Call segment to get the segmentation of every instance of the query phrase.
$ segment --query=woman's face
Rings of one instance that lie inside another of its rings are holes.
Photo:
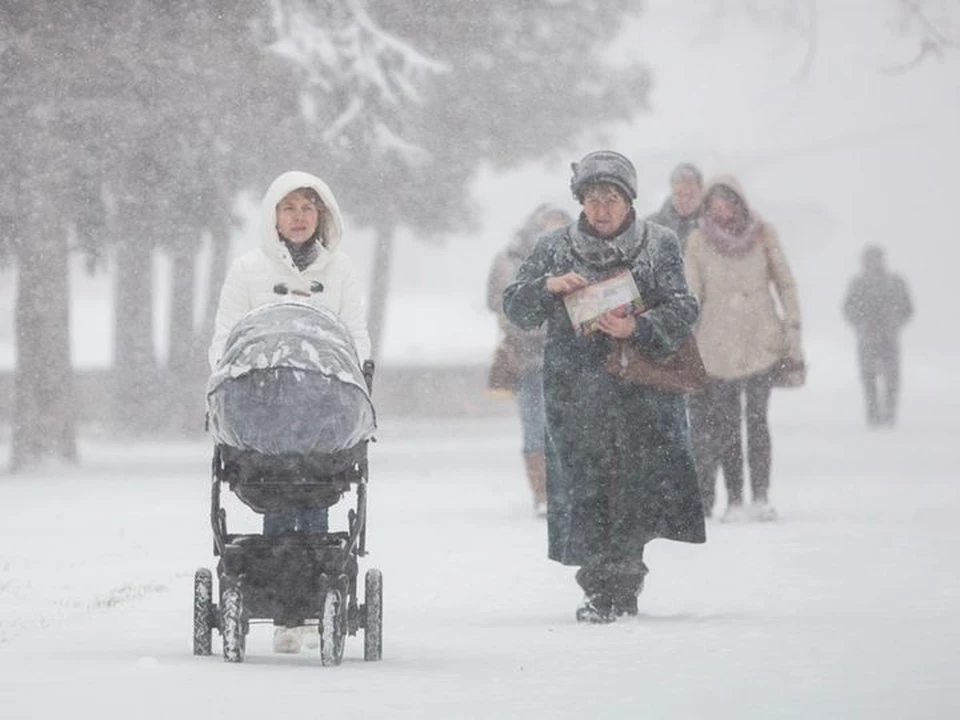
[[[682,179],[671,186],[672,201],[675,208],[681,217],[688,217],[696,210],[702,199],[703,189],[700,184],[691,179]]]
[[[281,236],[295,244],[301,244],[313,237],[318,228],[321,212],[317,204],[304,194],[299,191],[293,191],[284,197],[276,206],[277,229]]]
[[[718,195],[710,196],[706,211],[709,217],[722,227],[726,228],[730,228],[734,227],[742,222],[740,206],[732,200]]]
[[[602,237],[611,237],[618,231],[629,215],[631,206],[615,186],[608,184],[598,184],[588,189],[583,196],[583,210],[588,222],[598,233]]]

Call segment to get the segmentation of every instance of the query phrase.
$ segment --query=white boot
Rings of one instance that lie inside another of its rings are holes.
[[[730,503],[725,512],[721,518],[721,522],[726,523],[740,523],[748,521],[751,518],[747,511],[741,503]]]
[[[300,652],[301,648],[301,636],[298,628],[276,627],[274,633],[273,646],[274,652],[288,654],[295,654]]]
[[[778,515],[775,509],[770,505],[768,501],[762,500],[752,503],[750,510],[750,515],[753,520],[760,522],[772,522],[778,520]]]

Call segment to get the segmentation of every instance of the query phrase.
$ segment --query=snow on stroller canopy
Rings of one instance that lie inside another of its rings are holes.
[[[281,302],[260,307],[251,311],[239,321],[227,339],[222,357],[207,386],[208,395],[227,379],[240,377],[253,371],[274,368],[289,368],[322,373],[336,378],[342,382],[355,385],[367,392],[355,347],[348,329],[335,313],[325,308],[297,302]]]
[[[348,450],[373,436],[376,428],[375,412],[349,331],[333,312],[306,304],[285,302],[259,308],[247,314],[237,325],[227,339],[223,356],[208,383],[206,394],[209,430],[216,443],[269,455],[324,455]]]

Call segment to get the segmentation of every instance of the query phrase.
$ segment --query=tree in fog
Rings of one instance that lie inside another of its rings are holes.
[[[882,0],[882,2],[864,3],[856,12],[878,15],[884,19],[890,28],[892,37],[900,37],[911,50],[901,59],[883,65],[878,69],[887,74],[897,74],[908,71],[922,63],[932,59],[941,60],[948,51],[960,49],[960,3],[955,0]],[[804,58],[798,72],[798,78],[802,79],[807,75],[816,59],[819,24],[817,0],[732,0],[708,0],[708,22],[741,13],[759,25],[785,30],[801,39],[805,47]]]
[[[470,179],[483,164],[500,170],[545,157],[614,122],[628,118],[645,104],[650,81],[646,70],[637,67],[613,68],[602,55],[622,24],[625,14],[639,12],[638,0],[538,0],[521,3],[492,3],[470,0],[452,3],[441,0],[419,0],[405,3],[367,3],[368,16],[358,2],[349,2],[363,22],[370,21],[393,50],[382,57],[393,71],[406,70],[418,80],[410,102],[401,105],[392,99],[408,92],[404,85],[363,99],[364,107],[377,109],[371,118],[356,117],[354,127],[333,125],[335,143],[324,150],[318,165],[328,170],[344,206],[354,219],[377,230],[377,249],[371,293],[370,329],[375,354],[379,348],[387,297],[392,243],[397,226],[409,226],[419,238],[436,238],[440,233],[465,230],[474,218],[467,201]]]
[[[8,141],[3,158],[0,253],[13,258],[18,272],[14,464],[20,467],[45,456],[75,457],[74,406],[69,351],[67,254],[85,252],[91,271],[115,263],[115,355],[112,376],[117,420],[125,430],[149,430],[173,415],[192,423],[203,399],[179,397],[178,389],[197,395],[202,382],[198,351],[208,340],[214,299],[225,271],[232,204],[240,191],[261,188],[276,174],[312,157],[311,164],[332,183],[355,222],[376,229],[380,242],[371,303],[371,326],[378,341],[387,293],[391,242],[399,224],[426,238],[463,226],[471,214],[465,204],[468,181],[481,164],[508,167],[539,157],[569,143],[585,131],[627,116],[643,104],[648,83],[642,70],[609,68],[601,53],[636,0],[586,1],[542,0],[515,5],[466,2],[369,3],[358,0],[193,1],[151,0],[118,5],[106,0],[9,1],[0,6],[0,72],[5,88],[0,124]],[[153,256],[167,252],[174,266],[168,368],[159,368],[154,340]],[[206,284],[195,279],[201,237],[212,238],[214,260]],[[207,284],[211,296],[196,319],[194,288]]]
[[[96,203],[95,172],[85,137],[96,128],[96,112],[75,92],[83,80],[77,61],[77,46],[59,37],[52,4],[11,2],[0,7],[0,72],[4,86],[0,124],[5,142],[0,193],[2,197],[2,251],[15,257],[18,277],[15,311],[16,364],[11,465],[17,470],[48,456],[68,461],[76,460],[74,392],[70,362],[67,255],[68,230],[71,225],[96,223],[99,214],[86,212],[91,203]]]
[[[174,255],[173,359],[191,358],[193,263],[202,230],[210,231],[218,246],[226,246],[224,226],[233,197],[243,187],[268,148],[256,141],[267,125],[283,129],[282,108],[264,100],[263,86],[283,77],[281,64],[268,57],[248,26],[250,14],[258,11],[259,3],[205,3],[198,9],[185,2],[130,3],[62,2],[9,2],[0,7],[0,71],[5,89],[1,121],[7,142],[2,160],[3,234],[0,250],[15,259],[18,276],[13,466],[19,468],[46,456],[75,458],[73,386],[69,350],[67,255],[74,249],[87,253],[94,270],[112,243],[116,248],[114,391],[117,397],[117,418],[125,429],[134,429],[163,414],[169,395],[160,385],[153,340],[152,255],[158,247]],[[68,249],[68,236],[77,244]]]

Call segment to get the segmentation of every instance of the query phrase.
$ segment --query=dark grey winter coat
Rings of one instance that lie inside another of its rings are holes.
[[[622,382],[603,370],[611,339],[601,333],[590,336],[576,334],[561,299],[545,290],[546,277],[576,272],[591,280],[607,276],[617,269],[629,266],[648,310],[637,318],[637,329],[632,341],[655,356],[671,353],[688,337],[699,313],[696,299],[688,291],[676,234],[651,222],[633,221],[621,235],[606,241],[589,235],[586,220],[543,236],[504,293],[504,314],[522,329],[548,324],[544,356],[544,387],[547,422],[547,466],[549,558],[571,566],[639,557],[645,544],[656,537],[695,543],[705,542],[704,519],[690,443],[684,398]]]
[[[698,227],[700,212],[696,211],[687,216],[681,216],[674,206],[672,198],[667,196],[660,210],[650,215],[646,219],[651,222],[664,226],[674,231],[678,238],[682,255],[686,247],[687,239],[691,232]]]

